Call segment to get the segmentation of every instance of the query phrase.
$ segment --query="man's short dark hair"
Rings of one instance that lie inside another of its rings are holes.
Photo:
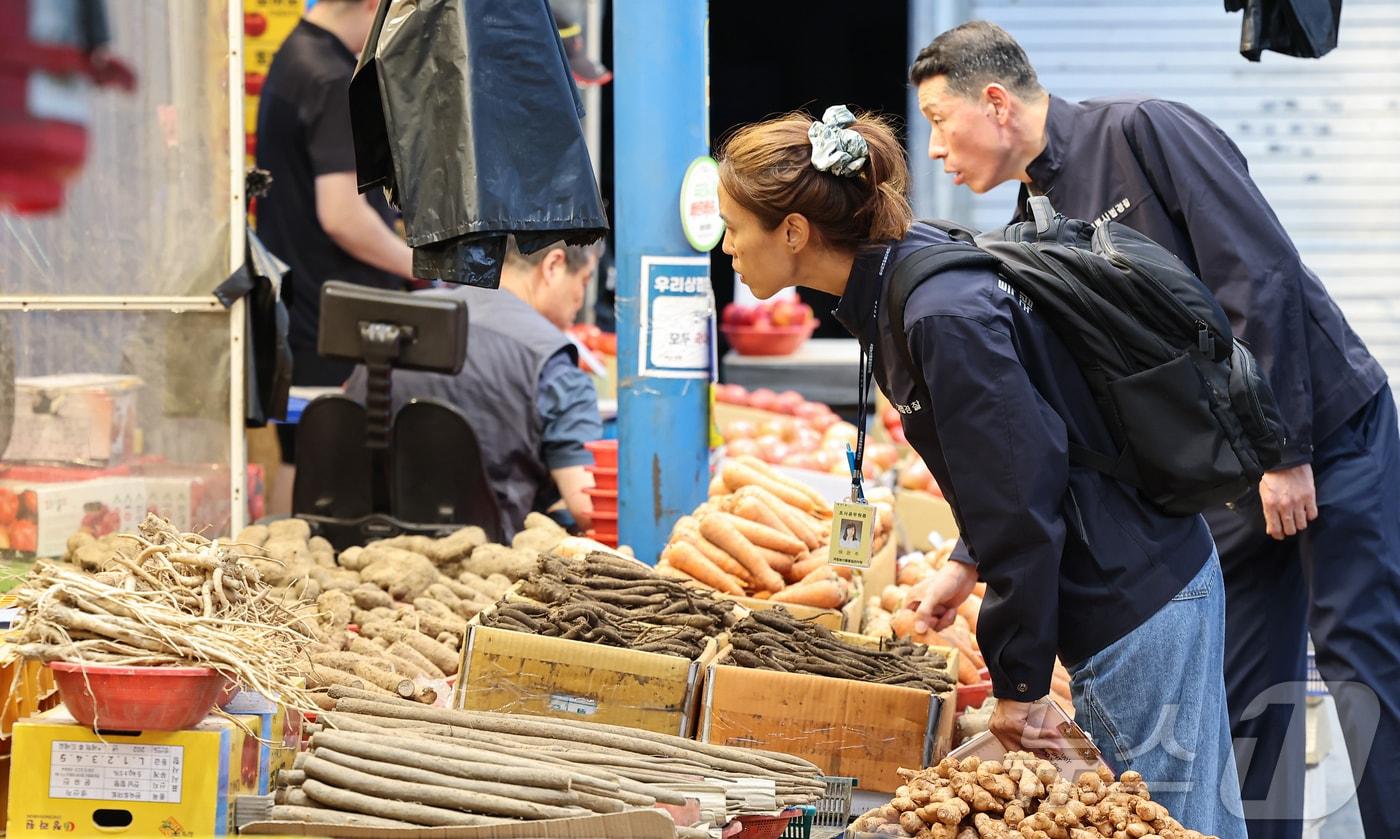
[[[988,83],[999,83],[1017,96],[1026,97],[1038,96],[1042,91],[1036,73],[1023,49],[1010,34],[994,23],[979,20],[968,22],[942,33],[920,52],[910,69],[910,80],[916,86],[931,78],[945,76],[950,91],[967,98],[976,98]]]
[[[522,266],[539,266],[548,254],[556,249],[564,251],[566,269],[570,272],[576,272],[588,266],[591,258],[600,258],[603,245],[602,240],[588,245],[567,245],[562,241],[547,245],[527,255],[521,254],[516,243],[515,236],[507,236],[506,261]]]

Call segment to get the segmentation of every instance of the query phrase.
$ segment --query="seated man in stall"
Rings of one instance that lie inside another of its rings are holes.
[[[584,490],[594,482],[585,467],[593,462],[583,443],[603,437],[594,384],[578,367],[577,351],[564,331],[575,321],[598,263],[597,246],[568,246],[558,242],[528,255],[521,255],[512,237],[508,244],[499,290],[462,286],[417,292],[466,300],[468,312],[468,351],[462,371],[455,375],[400,370],[393,373],[393,411],[412,399],[434,399],[450,403],[464,414],[479,442],[487,474],[511,533],[521,528],[525,516],[532,511],[549,512],[572,529],[585,530],[591,525],[591,502]],[[346,384],[347,395],[364,402],[367,374],[361,365]]]

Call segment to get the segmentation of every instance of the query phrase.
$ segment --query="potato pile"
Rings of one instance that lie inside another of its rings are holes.
[[[830,504],[817,491],[752,457],[732,457],[723,463],[710,486],[710,499],[676,523],[658,566],[665,573],[682,576],[727,595],[748,595],[777,602],[839,610],[852,596],[851,569],[834,567],[827,560],[832,511]],[[873,549],[877,553],[889,539],[893,522],[892,505],[876,501],[878,514]]]
[[[1008,752],[1001,761],[982,761],[973,756],[960,761],[947,757],[936,766],[919,771],[900,769],[900,774],[906,781],[889,804],[863,814],[852,826],[853,833],[927,839],[1205,839],[1201,833],[1181,826],[1163,806],[1151,800],[1148,788],[1139,773],[1128,770],[1117,781],[1106,767],[1083,773],[1073,782],[1062,777],[1054,764],[1025,752]]]
[[[291,518],[246,528],[233,540],[288,606],[297,608],[316,643],[309,646],[304,670],[309,687],[323,689],[334,685],[379,692],[430,703],[445,695],[439,682],[457,673],[468,621],[498,600],[513,583],[537,569],[542,550],[569,550],[569,542],[583,542],[572,550],[590,549],[594,543],[573,539],[547,516],[531,515],[510,546],[489,543],[480,527],[465,527],[446,537],[401,536],[347,549],[337,557],[328,541],[311,535],[307,522]]]

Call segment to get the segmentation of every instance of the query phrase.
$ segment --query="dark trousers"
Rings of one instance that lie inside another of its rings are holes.
[[[1225,680],[1250,839],[1296,839],[1301,835],[1304,779],[1306,632],[1312,635],[1318,667],[1334,698],[1358,787],[1358,802],[1367,837],[1395,836],[1400,820],[1385,810],[1400,785],[1400,571],[1400,435],[1393,396],[1387,386],[1342,426],[1314,448],[1313,468],[1320,516],[1303,533],[1280,542],[1267,537],[1257,507],[1244,514],[1223,508],[1206,513],[1221,556],[1226,592]]]

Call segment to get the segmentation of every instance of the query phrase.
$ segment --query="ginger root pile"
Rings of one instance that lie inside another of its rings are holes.
[[[1147,786],[1138,772],[1127,771],[1117,781],[1106,768],[1081,774],[1075,782],[1061,777],[1055,765],[1025,752],[1008,752],[1002,761],[981,761],[973,756],[960,761],[950,758],[922,771],[899,769],[905,781],[889,804],[865,813],[852,825],[855,833],[927,839],[1214,839],[1180,825],[1163,806],[1151,800]]]

